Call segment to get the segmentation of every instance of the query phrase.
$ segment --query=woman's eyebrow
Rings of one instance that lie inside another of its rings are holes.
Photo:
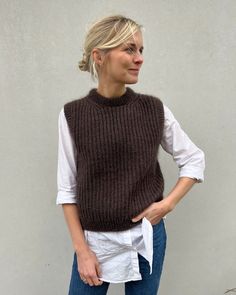
[[[137,48],[136,44],[134,43],[127,43],[126,45]],[[145,48],[142,46],[139,48],[143,50]]]

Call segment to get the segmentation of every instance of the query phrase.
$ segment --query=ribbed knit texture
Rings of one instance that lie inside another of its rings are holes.
[[[137,224],[132,222],[132,218],[137,215],[152,203],[163,199],[164,182],[158,159],[158,152],[163,133],[164,119],[164,111],[162,102],[156,97],[136,93],[128,86],[124,95],[113,98],[107,98],[97,93],[96,89],[91,89],[87,96],[64,104],[64,110],[70,132],[76,146],[77,190],[78,206],[81,224],[84,229],[95,231],[117,231],[129,229]]]

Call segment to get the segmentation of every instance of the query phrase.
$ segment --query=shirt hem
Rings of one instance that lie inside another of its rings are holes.
[[[124,280],[116,281],[112,280],[108,280],[101,278],[99,278],[99,280],[110,283],[123,283],[131,281],[135,281],[142,280],[142,276],[141,278],[135,278]]]

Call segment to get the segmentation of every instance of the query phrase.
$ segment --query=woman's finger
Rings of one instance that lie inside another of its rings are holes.
[[[99,279],[99,276],[100,278],[102,274],[101,269],[99,263],[96,263],[95,268],[96,266],[97,279],[97,283],[100,285],[104,282]]]
[[[93,280],[89,277],[86,279],[88,284],[91,286],[93,286],[94,285]]]
[[[96,271],[98,277],[101,277],[102,273],[101,274],[101,269],[99,264],[98,261],[95,265]]]
[[[95,276],[91,278],[94,285],[97,286],[102,284],[103,282],[99,280],[97,276]]]

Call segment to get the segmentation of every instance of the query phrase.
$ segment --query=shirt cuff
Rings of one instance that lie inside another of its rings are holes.
[[[64,192],[60,191],[59,191],[57,195],[56,201],[56,205],[58,205],[68,203],[73,204],[73,203],[77,204],[77,197],[73,194],[63,191]]]
[[[186,167],[180,168],[179,173],[179,177],[187,177],[192,178],[197,180],[197,183],[201,183],[204,182],[204,175],[203,171],[201,167],[191,166],[193,167],[190,166]]]

